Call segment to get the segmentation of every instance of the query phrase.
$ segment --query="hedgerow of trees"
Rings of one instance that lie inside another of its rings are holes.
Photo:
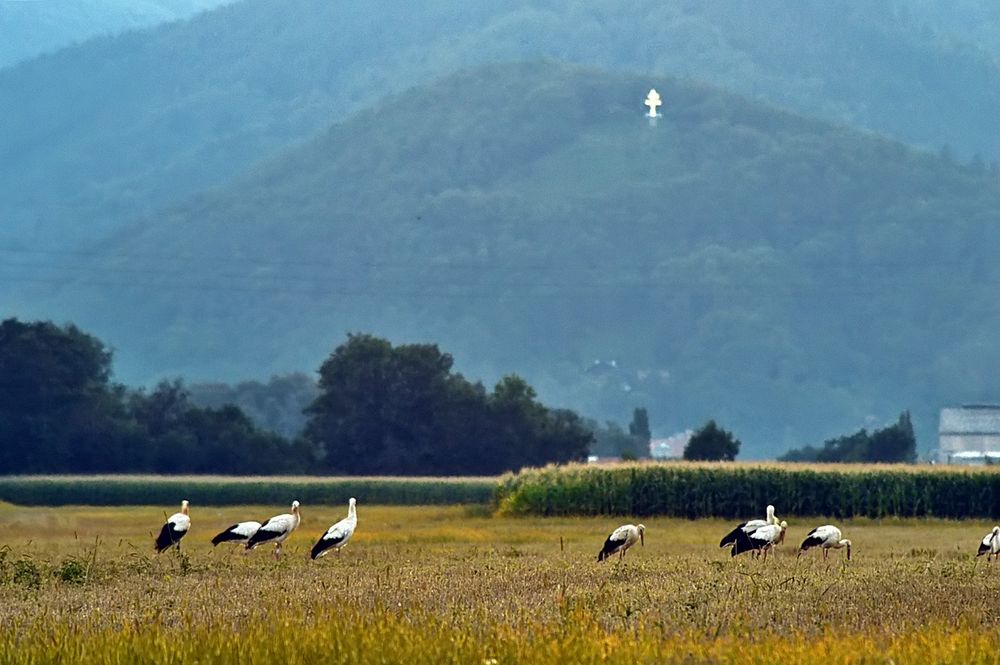
[[[368,335],[351,335],[320,367],[320,397],[306,410],[310,417],[304,436],[320,453],[320,469],[332,472],[359,474],[490,474],[531,465],[583,459],[593,438],[583,421],[572,411],[548,409],[537,401],[534,390],[519,376],[504,376],[489,393],[481,383],[473,383],[452,371],[453,359],[434,345],[416,344],[393,347],[388,341]]]
[[[649,456],[649,444],[652,437],[649,422],[648,413],[645,408],[635,408],[627,430],[614,421],[606,421],[603,425],[592,419],[585,420],[586,425],[591,431],[594,437],[594,441],[590,448],[590,452],[599,457],[616,457],[625,460],[633,460]]]
[[[796,461],[846,463],[910,463],[916,460],[916,439],[909,411],[903,411],[893,425],[869,433],[864,427],[856,433],[826,440],[821,448],[806,446],[800,449],[792,449],[778,459],[785,461]]]
[[[101,341],[72,325],[58,326],[49,322],[24,323],[12,318],[0,323],[0,474],[118,472],[270,474],[323,472],[407,475],[484,474],[551,462],[583,459],[594,436],[575,412],[549,409],[537,401],[534,390],[519,376],[505,376],[490,392],[452,372],[452,358],[433,345],[405,345],[394,348],[388,341],[366,335],[351,335],[321,367],[319,393],[307,410],[308,422],[303,436],[290,440],[259,427],[236,405],[196,406],[181,381],[161,382],[153,391],[133,390],[111,381],[112,353]],[[280,393],[291,399],[307,390],[299,380],[291,380]]]
[[[166,473],[282,473],[307,469],[309,451],[301,444],[292,445],[277,435],[258,429],[238,407],[200,408],[191,404],[181,382],[164,382],[151,391],[131,390],[110,380],[112,354],[101,341],[71,325],[60,327],[48,322],[24,323],[11,318],[0,323],[0,473],[65,473],[151,471]]]

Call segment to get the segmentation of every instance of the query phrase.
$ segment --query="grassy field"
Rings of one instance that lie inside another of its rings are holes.
[[[481,506],[390,507],[359,505],[359,531],[344,552],[313,563],[306,554],[315,540],[346,508],[303,505],[303,524],[287,543],[279,563],[263,548],[248,555],[232,547],[213,550],[209,538],[232,522],[286,511],[284,506],[192,508],[193,527],[181,553],[152,554],[152,539],[166,515],[177,507],[28,507],[0,505],[0,663],[350,662],[355,663],[757,663],[996,663],[1000,637],[1000,565],[973,558],[979,540],[993,524],[981,521],[857,520],[839,522],[854,545],[854,559],[847,564],[839,551],[823,564],[817,552],[797,560],[794,549],[809,529],[828,519],[792,520],[786,545],[766,562],[731,557],[716,545],[731,521],[646,518],[646,546],[633,548],[624,563],[595,561],[604,536],[624,520],[616,518],[494,518]]]

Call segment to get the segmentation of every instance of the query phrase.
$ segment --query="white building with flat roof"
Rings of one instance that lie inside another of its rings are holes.
[[[939,444],[934,460],[941,463],[968,464],[984,464],[1000,461],[1000,404],[969,404],[959,407],[942,409],[940,413],[939,430]]]

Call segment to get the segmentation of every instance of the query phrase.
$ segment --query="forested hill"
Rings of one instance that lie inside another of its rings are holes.
[[[0,3],[0,68],[44,53],[76,44],[96,36],[117,34],[126,30],[152,26],[169,21],[182,19],[231,0],[53,0],[33,1],[5,0]]]
[[[588,415],[621,418],[635,406],[648,406],[654,430],[666,433],[716,418],[744,440],[744,455],[761,456],[894,419],[910,407],[921,446],[927,448],[939,406],[997,395],[1000,264],[1000,189],[996,175],[863,133],[792,115],[706,86],[666,78],[628,77],[548,62],[478,68],[390,98],[223,187],[135,224],[67,269],[72,280],[56,294],[35,291],[30,316],[74,321],[116,348],[116,371],[129,382],[178,373],[192,380],[245,378],[315,368],[348,331],[372,332],[397,342],[432,341],[456,355],[456,370],[485,379],[515,370],[525,376],[547,403],[578,408]],[[663,94],[663,116],[653,127],[638,106],[651,84]]]
[[[95,40],[0,71],[0,252],[58,249],[93,240],[128,219],[227,180],[254,161],[406,88],[435,80],[465,66],[544,57],[612,70],[690,77],[803,112],[882,133],[938,151],[947,144],[962,162],[979,153],[987,164],[999,159],[1000,73],[988,26],[1000,24],[1000,5],[983,4],[976,13],[953,12],[943,33],[935,31],[945,11],[940,0],[841,1],[810,0],[762,5],[756,0],[694,3],[677,0],[643,0],[615,6],[574,0],[406,3],[383,0],[245,0],[176,24]],[[19,264],[52,264],[51,255],[14,256]],[[0,290],[12,278],[0,264]]]

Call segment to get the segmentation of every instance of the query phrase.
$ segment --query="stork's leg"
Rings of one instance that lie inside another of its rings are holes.
[[[824,561],[828,560],[828,552],[829,552],[828,548],[823,548],[823,557]]]

